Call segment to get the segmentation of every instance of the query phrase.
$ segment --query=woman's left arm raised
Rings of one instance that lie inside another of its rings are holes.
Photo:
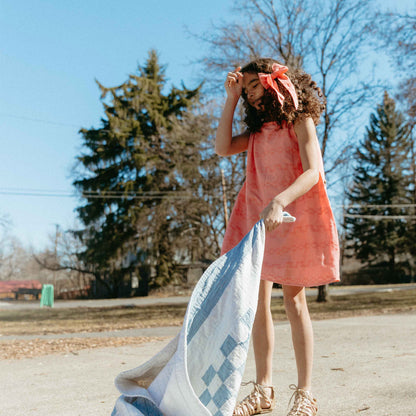
[[[311,189],[319,181],[319,171],[321,155],[314,122],[310,116],[309,117],[296,121],[294,125],[294,129],[298,140],[301,162],[302,162],[303,172],[289,187],[275,197],[260,215],[264,220],[267,231],[272,231],[283,222],[283,212],[284,208]]]

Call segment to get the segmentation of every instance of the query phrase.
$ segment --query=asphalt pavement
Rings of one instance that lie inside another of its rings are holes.
[[[318,399],[320,416],[416,416],[416,313],[334,319],[314,322],[315,348],[313,391]],[[152,357],[178,332],[178,328],[152,328],[152,335],[164,335],[166,340],[131,346],[83,350],[74,354],[56,354],[28,359],[0,361],[0,416],[109,416],[118,395],[113,383],[114,378],[119,372],[138,366]],[[290,328],[286,321],[275,325],[276,343],[274,358],[274,383],[277,390],[277,408],[271,415],[287,415],[291,391],[288,386],[296,381],[296,367],[291,343]],[[255,375],[254,356],[250,347],[244,380],[252,380]],[[247,394],[249,390],[241,390],[240,397]]]

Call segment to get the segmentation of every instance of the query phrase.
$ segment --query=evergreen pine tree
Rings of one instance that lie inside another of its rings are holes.
[[[370,125],[366,129],[366,135],[356,152],[357,166],[354,172],[354,179],[348,195],[352,207],[346,214],[346,238],[349,243],[348,247],[352,248],[357,258],[369,266],[380,264],[387,260],[387,272],[375,279],[381,281],[387,277],[391,282],[398,278],[397,270],[398,256],[406,253],[407,227],[407,220],[399,217],[406,215],[406,210],[396,205],[409,204],[410,168],[409,164],[411,147],[410,132],[402,114],[396,110],[394,100],[385,92],[382,104],[378,106],[376,112],[370,116]]]
[[[200,170],[204,163],[201,151],[202,141],[206,141],[209,133],[209,120],[195,111],[199,103],[200,88],[192,89],[172,87],[169,93],[163,92],[166,88],[165,68],[159,65],[157,53],[151,50],[145,65],[138,68],[138,74],[130,75],[127,81],[118,87],[107,88],[100,84],[105,115],[101,128],[81,129],[85,151],[79,158],[78,178],[73,183],[87,203],[77,209],[85,228],[75,233],[84,242],[85,250],[79,255],[83,262],[93,268],[98,279],[105,285],[112,296],[117,296],[126,276],[137,273],[138,267],[151,266],[156,270],[155,284],[162,284],[174,278],[176,252],[174,240],[179,238],[187,220],[185,216],[195,204],[190,204],[191,197],[198,199],[198,184],[193,185],[202,175]],[[200,215],[204,215],[206,208],[199,205]]]

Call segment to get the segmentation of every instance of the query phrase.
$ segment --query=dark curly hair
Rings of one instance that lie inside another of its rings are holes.
[[[242,97],[244,101],[245,117],[244,122],[246,123],[249,132],[259,132],[264,123],[274,121],[280,124],[284,121],[293,123],[300,118],[311,117],[316,125],[319,123],[321,115],[325,108],[325,100],[321,91],[312,79],[310,75],[299,69],[293,70],[289,69],[286,74],[294,85],[298,98],[299,103],[297,111],[295,108],[291,96],[278,80],[276,80],[280,90],[285,98],[283,108],[280,104],[274,91],[266,89],[262,101],[264,110],[258,110],[248,103],[246,95],[243,90]],[[268,58],[259,58],[245,65],[241,70],[242,73],[273,73],[272,67],[274,63],[280,63],[274,59]]]

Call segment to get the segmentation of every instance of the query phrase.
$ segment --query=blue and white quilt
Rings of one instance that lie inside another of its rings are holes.
[[[259,221],[237,246],[214,262],[202,276],[195,288],[190,299],[181,331],[169,344],[150,360],[137,368],[118,374],[115,383],[121,394],[115,405],[111,416],[232,416],[245,366],[253,322],[257,306],[258,293],[265,240],[264,221]]]

